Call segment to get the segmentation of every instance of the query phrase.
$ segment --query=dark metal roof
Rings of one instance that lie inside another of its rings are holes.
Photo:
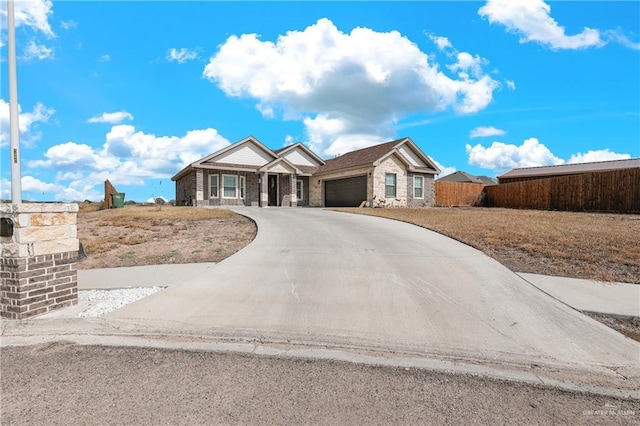
[[[634,158],[632,159],[616,160],[596,162],[567,164],[550,166],[531,167],[521,168],[515,168],[497,177],[499,178],[516,178],[555,175],[577,174],[584,173],[632,168],[640,167],[640,158]]]

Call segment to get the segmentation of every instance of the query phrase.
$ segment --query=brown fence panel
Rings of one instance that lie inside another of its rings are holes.
[[[485,188],[487,206],[514,208],[563,210],[568,211],[600,211],[623,212],[640,212],[640,168],[635,168],[591,173],[502,184]]]
[[[485,204],[494,207],[504,207],[524,209],[549,209],[550,193],[549,189],[550,185],[549,179],[542,179],[540,180],[515,182],[485,187],[486,197]]]
[[[475,183],[453,182],[435,180],[435,203],[439,206],[472,206],[476,204],[479,199],[483,189],[483,184]]]

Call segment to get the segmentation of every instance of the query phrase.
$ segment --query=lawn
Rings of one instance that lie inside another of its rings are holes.
[[[480,250],[514,271],[608,281],[616,281],[640,284],[640,215],[565,212],[492,208],[367,208],[335,209],[340,211],[384,217],[408,222],[446,235]]]

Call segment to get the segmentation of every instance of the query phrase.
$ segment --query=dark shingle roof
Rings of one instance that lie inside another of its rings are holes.
[[[533,167],[519,168],[515,168],[499,176],[499,178],[515,178],[554,175],[560,175],[586,173],[600,171],[604,171],[640,167],[640,158],[635,158],[631,159],[583,163],[567,164],[561,165]]]
[[[332,159],[326,160],[326,163],[318,168],[316,173],[325,173],[337,170],[346,169],[362,166],[372,165],[377,160],[394,149],[394,147],[404,140],[406,139],[404,138],[350,152]]]

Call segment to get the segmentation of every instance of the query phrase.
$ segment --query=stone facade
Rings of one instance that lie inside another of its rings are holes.
[[[2,258],[0,262],[0,317],[12,319],[22,319],[41,314],[77,303],[77,263],[79,243],[77,237],[76,221],[78,208],[77,204],[26,204],[0,204],[0,216],[13,224],[13,231],[1,236],[2,250]]]
[[[395,155],[391,155],[380,163],[375,169],[373,173],[373,190],[374,200],[373,205],[375,206],[379,200],[384,200],[384,206],[391,207],[407,206],[407,174],[406,167]],[[395,197],[386,197],[385,184],[386,173],[391,173],[396,175],[396,192]]]

